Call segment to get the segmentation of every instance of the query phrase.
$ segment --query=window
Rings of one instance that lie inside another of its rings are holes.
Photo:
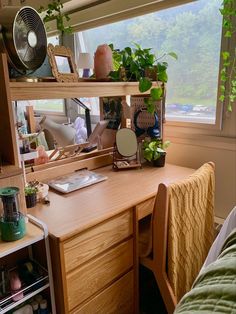
[[[169,67],[168,70],[169,79],[167,85],[166,116],[168,121],[181,121],[211,124],[215,124],[216,120],[219,64],[220,59],[222,20],[219,10],[222,0],[200,0],[194,2],[167,9],[153,13],[96,28],[79,33],[77,38],[80,39],[81,47],[85,49],[93,54],[99,44],[106,43],[113,43],[116,48],[122,48],[132,45],[132,42],[137,42],[143,47],[152,47],[157,56],[161,56],[166,52],[175,51],[178,56],[178,61],[168,58]]]
[[[30,101],[30,105],[32,105],[34,106],[34,110],[47,113],[60,114],[64,114],[65,112],[65,103],[64,99],[46,99],[44,100],[38,100]],[[49,37],[48,39],[48,43],[52,43],[54,45],[58,45],[59,43],[59,37],[57,36],[53,36],[55,37]]]

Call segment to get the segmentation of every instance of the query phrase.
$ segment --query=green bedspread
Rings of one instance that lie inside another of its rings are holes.
[[[194,283],[193,287],[181,300],[177,306],[174,314],[187,314],[185,313],[194,314],[219,313],[236,314],[236,229],[228,236],[225,242],[221,253],[216,261],[205,268],[198,276]]]

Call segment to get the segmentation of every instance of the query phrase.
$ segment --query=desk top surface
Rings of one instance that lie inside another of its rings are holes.
[[[109,166],[95,170],[97,172],[107,176],[107,180],[85,188],[66,194],[61,194],[53,191],[49,191],[50,205],[45,205],[39,204],[28,212],[47,224],[50,234],[62,241],[103,221],[156,195],[159,183],[170,183],[186,177],[194,172],[194,169],[167,164],[162,168],[158,168],[146,166],[141,169],[119,171],[117,172],[112,171],[111,166]]]

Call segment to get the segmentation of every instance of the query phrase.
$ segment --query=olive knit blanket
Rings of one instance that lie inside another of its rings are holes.
[[[226,240],[221,253],[218,257],[217,260],[209,265],[200,273],[195,282],[192,290],[185,295],[177,306],[174,314],[185,314],[189,313],[194,314],[215,313],[236,314],[236,230],[235,228]]]

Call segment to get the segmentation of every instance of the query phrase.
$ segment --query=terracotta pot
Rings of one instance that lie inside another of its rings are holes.
[[[152,161],[154,167],[164,167],[165,165],[165,160],[166,154],[167,153],[163,154],[157,159]]]

